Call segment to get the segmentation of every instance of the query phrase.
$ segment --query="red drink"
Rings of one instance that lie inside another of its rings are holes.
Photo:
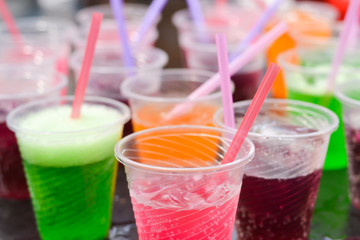
[[[308,175],[287,179],[267,179],[244,175],[243,181],[243,185],[236,218],[236,225],[239,239],[244,240],[307,240],[310,225],[321,176],[321,170],[317,170]]]
[[[21,159],[16,139],[15,134],[7,128],[6,122],[1,122],[0,125],[0,198],[25,199],[29,198],[29,194],[27,186]]]
[[[235,90],[233,94],[233,100],[234,102],[244,100],[252,99],[254,96],[260,83],[261,79],[263,75],[263,71],[264,70],[260,69],[256,71],[246,72],[244,71],[236,73],[231,78],[235,86]]]

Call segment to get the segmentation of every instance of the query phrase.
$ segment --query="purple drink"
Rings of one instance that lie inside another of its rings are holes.
[[[22,160],[19,151],[16,139],[15,134],[7,128],[6,122],[1,122],[0,125],[0,198],[23,199],[29,198],[29,194],[22,164]]]
[[[316,199],[324,161],[326,154],[331,133],[338,127],[339,120],[334,113],[323,107],[313,104],[298,101],[282,99],[266,99],[248,135],[254,143],[256,151],[253,161],[248,164],[245,170],[243,182],[236,218],[236,228],[240,240],[307,240],[309,233],[312,215]],[[242,101],[234,104],[234,110],[236,118],[236,125],[240,124],[249,106],[252,101]],[[223,111],[218,111],[214,117],[214,121],[217,126],[226,127],[223,123]]]
[[[233,102],[238,101],[252,99],[254,96],[260,83],[260,81],[263,75],[263,71],[264,70],[260,69],[259,70],[248,72],[239,72],[233,75],[231,78],[235,86],[235,90],[233,94]]]
[[[356,129],[352,127],[345,123],[347,146],[348,160],[349,166],[348,170],[349,174],[350,190],[351,202],[355,208],[360,209],[360,177],[359,179],[360,173],[360,129]]]
[[[239,235],[239,239],[246,240],[292,240],[308,239],[308,232],[314,207],[321,175],[321,170],[317,170],[308,175],[287,179],[267,179],[244,175],[242,191],[236,217],[236,227]]]

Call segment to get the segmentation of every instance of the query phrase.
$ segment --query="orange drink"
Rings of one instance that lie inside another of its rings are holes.
[[[212,72],[200,70],[182,69],[167,69],[160,72],[143,72],[127,79],[122,85],[121,89],[123,94],[128,98],[133,117],[132,121],[135,132],[155,127],[173,125],[187,125],[212,126],[212,119],[213,115],[221,106],[221,93],[219,88],[207,96],[199,98],[195,100],[188,100],[186,97],[212,76]],[[175,153],[177,157],[167,161],[162,161],[163,166],[170,166],[176,164],[178,159],[187,160],[189,151],[194,147],[193,144],[200,143],[197,149],[201,152],[205,152],[206,148],[213,148],[197,139],[192,139],[192,141],[188,141],[179,147],[179,151]],[[188,104],[187,110],[173,117],[168,117],[168,113],[177,105],[184,103]],[[153,153],[157,156],[161,156],[158,151],[164,151],[160,149],[156,152],[152,153],[143,149],[139,152],[142,163],[148,159],[153,159]],[[152,139],[150,145],[166,145],[162,139]],[[192,159],[192,164],[207,164],[197,162],[196,159]]]

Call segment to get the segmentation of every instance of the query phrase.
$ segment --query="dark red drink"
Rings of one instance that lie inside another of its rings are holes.
[[[233,75],[231,78],[235,86],[235,90],[233,96],[233,100],[234,102],[251,99],[253,98],[256,92],[263,74],[263,71],[264,70],[260,69],[256,71],[246,72],[239,72]]]
[[[239,238],[242,240],[307,240],[314,206],[321,176],[321,170],[317,170],[309,175],[286,179],[267,179],[244,175],[240,199],[236,217],[236,226]]]
[[[360,209],[360,177],[359,179],[360,173],[360,129],[355,129],[350,126],[345,122],[346,136],[347,149],[348,159],[349,183],[351,200],[352,204],[355,208]]]
[[[19,151],[16,139],[15,134],[7,128],[6,122],[1,122],[0,125],[0,198],[25,199],[29,198],[29,194],[22,164],[22,160]]]

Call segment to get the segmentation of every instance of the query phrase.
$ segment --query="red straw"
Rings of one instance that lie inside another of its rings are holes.
[[[98,13],[93,13],[90,31],[88,36],[86,48],[84,56],[81,70],[76,88],[74,100],[72,108],[71,118],[75,119],[80,117],[82,103],[85,95],[85,91],[88,83],[88,79],[92,63],[95,50],[95,47],[99,32],[101,23],[104,14]]]
[[[10,33],[13,39],[16,43],[18,43],[22,42],[22,39],[21,34],[17,27],[14,19],[11,13],[8,8],[7,4],[6,4],[5,0],[0,0],[0,14],[4,21],[7,26],[8,30]]]
[[[238,153],[254,121],[260,110],[260,109],[268,94],[272,85],[280,71],[280,67],[275,64],[271,63],[260,86],[259,87],[249,107],[229,148],[225,155],[224,160],[223,158],[222,164],[228,163],[234,161],[236,156]]]

